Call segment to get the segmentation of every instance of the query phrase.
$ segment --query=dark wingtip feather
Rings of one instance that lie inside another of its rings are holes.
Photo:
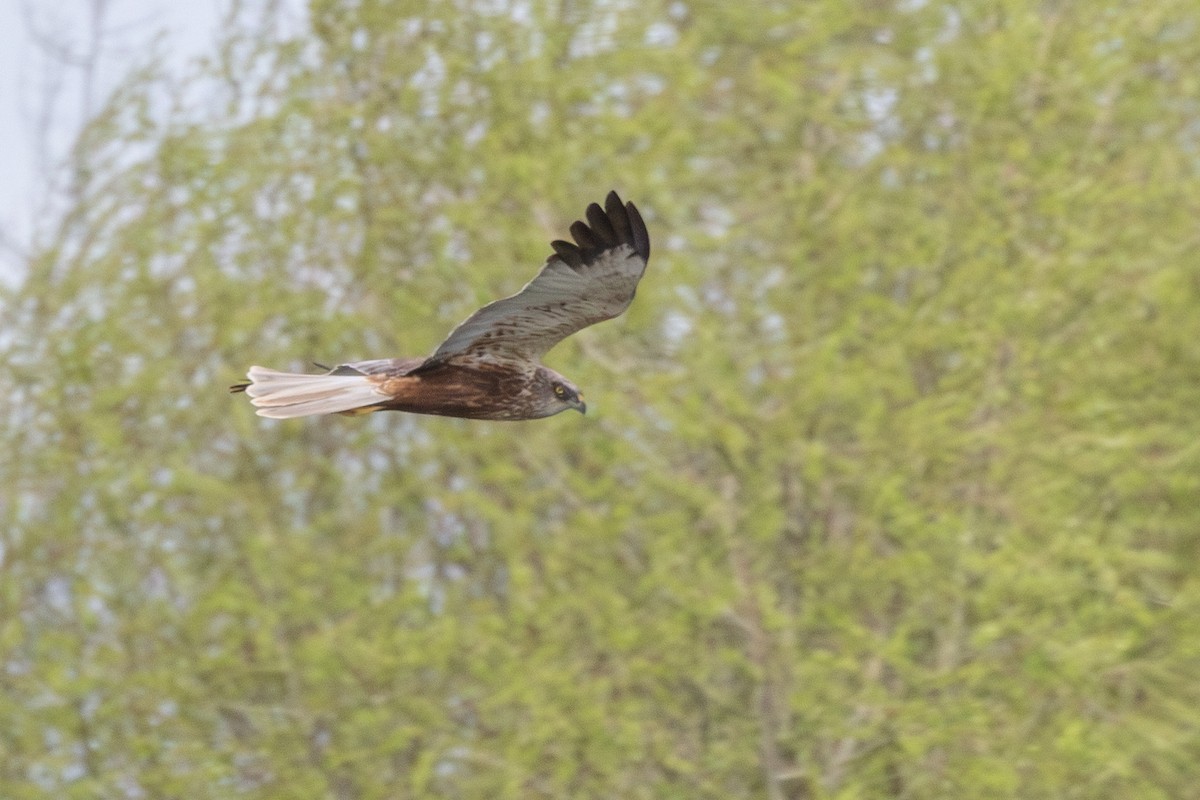
[[[606,214],[613,228],[615,239],[618,244],[632,241],[628,216],[625,206],[615,191],[610,191],[605,202]]]
[[[577,268],[583,265],[583,255],[579,248],[574,244],[560,240],[551,241],[551,246],[555,251],[558,257],[570,267]]]
[[[570,227],[570,233],[582,250],[597,250],[605,247],[607,245],[601,239],[588,225],[581,221],[575,221]]]
[[[605,211],[597,203],[591,203],[586,210],[586,217],[593,233],[604,246],[612,247],[620,244],[613,225]]]
[[[637,253],[644,259],[648,261],[650,254],[650,238],[644,222],[634,203],[630,202],[625,205],[628,216],[632,235],[632,243]]]
[[[650,250],[650,240],[645,224],[633,203],[624,203],[615,190],[608,193],[603,209],[599,204],[593,203],[586,208],[587,223],[578,220],[570,226],[570,233],[579,246],[561,241],[552,242],[552,246],[560,259],[572,267],[577,269],[589,263],[609,249],[625,244],[630,245],[639,256],[648,261]]]

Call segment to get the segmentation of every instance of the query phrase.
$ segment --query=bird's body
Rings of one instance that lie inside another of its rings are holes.
[[[488,420],[520,420],[547,417],[568,409],[587,410],[579,391],[569,380],[539,363],[541,356],[565,337],[589,325],[620,315],[630,303],[648,260],[650,244],[645,226],[633,203],[623,204],[614,191],[608,196],[604,210],[594,203],[587,210],[588,225],[578,221],[570,227],[577,244],[553,241],[555,252],[534,279],[516,294],[483,307],[456,328],[429,358],[379,359],[342,364],[322,374],[286,373],[254,365],[247,374],[249,382],[232,386],[231,391],[246,391],[262,417],[287,418],[329,413],[360,414],[384,410]]]

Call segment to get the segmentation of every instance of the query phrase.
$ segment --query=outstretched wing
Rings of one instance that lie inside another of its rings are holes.
[[[467,354],[473,359],[503,362],[528,362],[537,360],[561,340],[589,325],[620,315],[632,301],[650,253],[650,243],[645,224],[633,203],[623,203],[615,192],[610,192],[603,209],[593,202],[586,210],[587,223],[578,220],[569,229],[577,244],[554,240],[551,245],[555,250],[536,277],[515,295],[487,304],[454,329],[420,370]]]

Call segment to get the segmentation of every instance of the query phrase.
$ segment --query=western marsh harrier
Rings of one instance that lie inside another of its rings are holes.
[[[296,374],[252,365],[247,373],[250,382],[233,385],[230,391],[247,393],[260,416],[283,419],[329,413],[359,414],[388,410],[487,420],[525,420],[551,416],[568,409],[587,410],[578,388],[563,376],[539,363],[541,357],[564,338],[590,325],[620,315],[630,305],[649,258],[650,244],[646,226],[633,203],[623,203],[615,192],[610,192],[603,208],[593,202],[586,210],[587,223],[577,221],[569,227],[576,244],[554,240],[552,254],[534,279],[515,295],[490,303],[462,322],[428,358],[377,359],[343,364],[321,374]]]

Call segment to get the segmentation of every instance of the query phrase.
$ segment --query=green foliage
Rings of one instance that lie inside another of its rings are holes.
[[[79,193],[5,304],[0,529],[0,781],[5,797],[518,798],[1176,798],[1193,796],[1200,748],[1200,580],[1200,275],[1194,263],[1200,182],[1200,13],[1192,2],[1097,7],[1066,3],[384,2],[313,1],[307,36],[283,42],[235,16],[216,53],[182,86],[139,72],[81,137]],[[427,352],[477,304],[520,287],[576,214],[613,187],[641,207],[655,248],[638,300],[626,316],[567,341],[548,360],[586,389],[593,413],[513,425],[384,415],[272,423],[222,391],[250,362],[279,366]]]

